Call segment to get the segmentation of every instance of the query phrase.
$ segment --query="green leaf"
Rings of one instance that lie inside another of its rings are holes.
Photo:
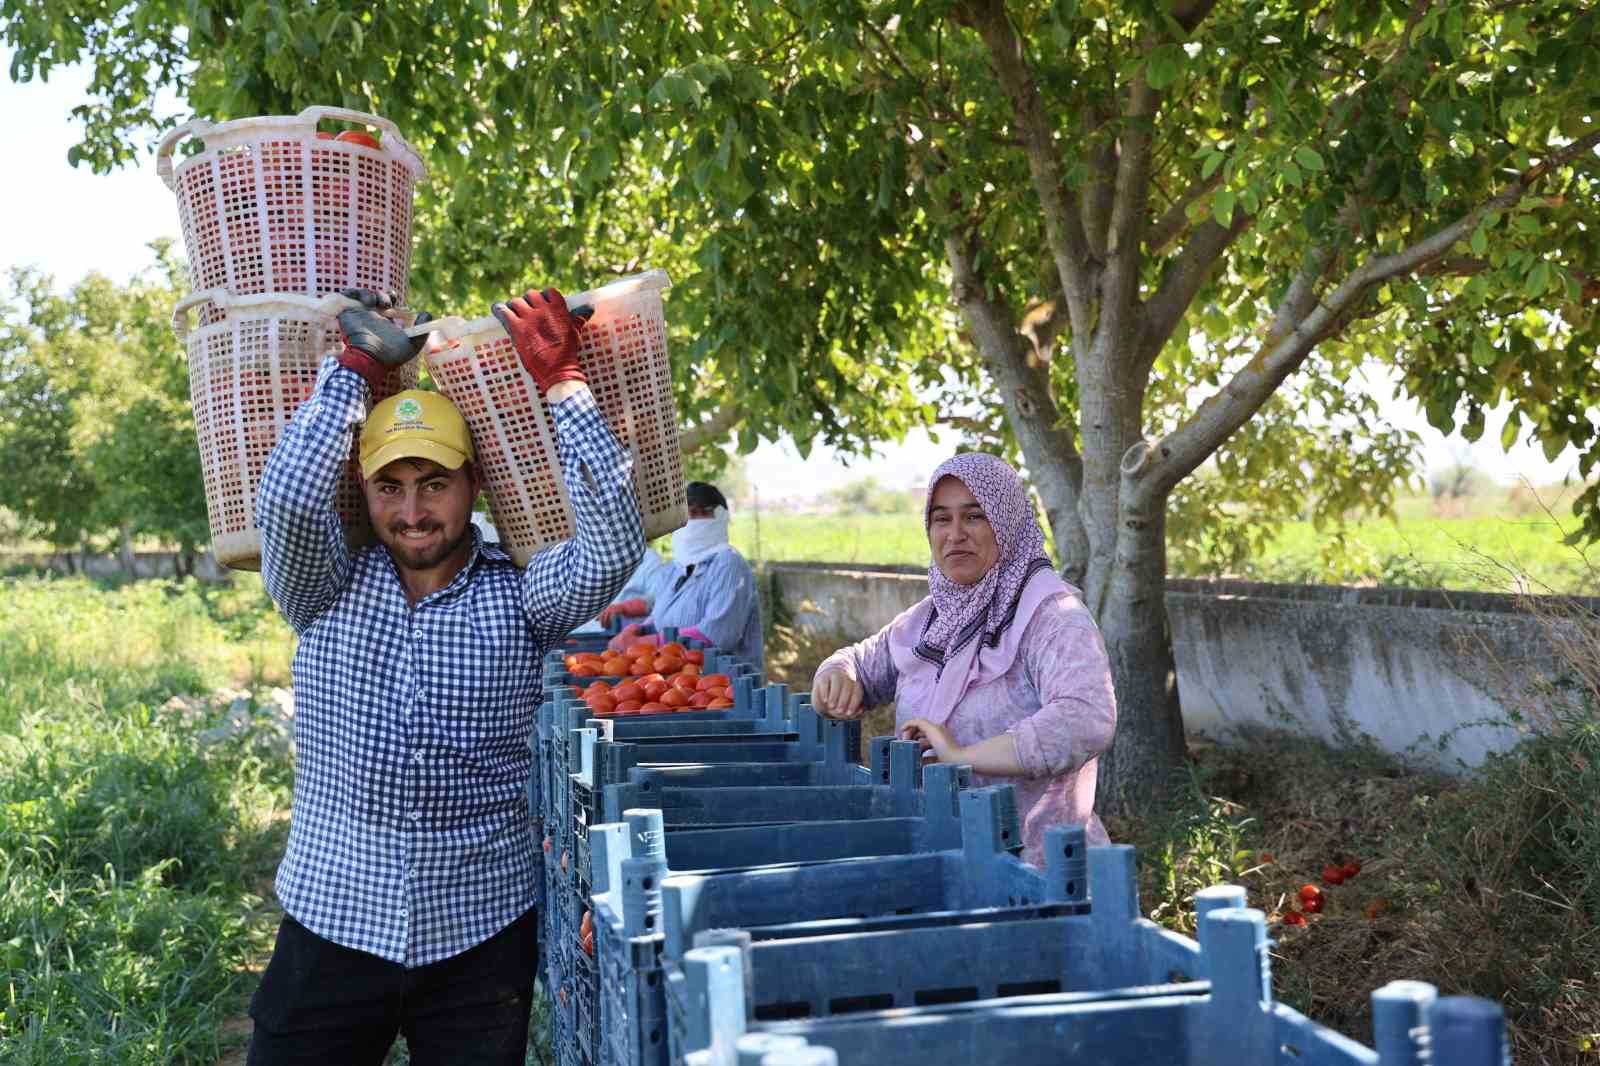
[[[1475,332],[1472,349],[1472,362],[1479,367],[1490,367],[1497,361],[1498,355],[1484,332],[1480,331]]]
[[[1319,153],[1307,146],[1298,146],[1294,151],[1294,155],[1299,164],[1307,170],[1313,172],[1320,172],[1326,167]]]
[[[1525,278],[1523,292],[1526,297],[1532,299],[1542,296],[1547,289],[1550,271],[1549,263],[1541,259],[1530,269]]]
[[[1146,68],[1146,79],[1152,89],[1162,90],[1183,76],[1189,58],[1180,45],[1173,43],[1168,43],[1159,46],[1151,52]]]
[[[1203,180],[1210,178],[1224,161],[1225,157],[1222,153],[1213,149],[1208,151],[1202,165],[1201,176]]]
[[[1500,440],[1503,450],[1509,451],[1516,443],[1521,428],[1519,415],[1513,410],[1508,416],[1502,430]]]
[[[1479,225],[1473,232],[1469,241],[1469,246],[1473,254],[1480,256],[1484,253],[1487,247],[1487,235],[1483,226]]]
[[[1231,225],[1235,204],[1235,195],[1232,190],[1224,188],[1218,190],[1213,198],[1213,217],[1220,226],[1227,227]]]
[[[1280,166],[1279,173],[1285,184],[1295,188],[1300,188],[1303,182],[1303,178],[1300,168],[1290,161],[1286,161]]]

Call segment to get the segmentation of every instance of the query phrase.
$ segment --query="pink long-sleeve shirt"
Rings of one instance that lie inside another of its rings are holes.
[[[963,748],[1003,733],[1012,733],[1024,774],[1015,778],[973,774],[973,785],[1013,784],[1023,829],[1024,859],[1039,865],[1044,831],[1055,824],[1084,824],[1090,844],[1108,843],[1108,836],[1094,809],[1097,757],[1111,745],[1116,721],[1115,702],[1107,655],[1101,635],[1084,603],[1070,592],[1060,592],[1042,601],[1024,630],[1016,657],[1003,674],[971,688],[944,724]],[[840,667],[863,686],[865,707],[895,700],[897,727],[922,714],[935,682],[935,667],[922,660],[892,654],[895,645],[913,646],[932,602],[924,599],[865,641],[836,651],[817,671]]]

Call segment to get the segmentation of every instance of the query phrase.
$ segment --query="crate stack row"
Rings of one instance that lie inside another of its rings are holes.
[[[557,652],[546,665],[531,808],[546,852],[542,981],[553,1003],[552,1045],[561,1066],[625,1066],[916,1062],[920,1065],[1017,1061],[1244,1066],[1420,1066],[1427,1062],[1499,1066],[1507,1060],[1503,1013],[1488,1001],[1438,996],[1432,985],[1398,980],[1373,993],[1375,1050],[1316,1024],[1272,998],[1267,922],[1235,885],[1200,893],[1198,941],[1178,935],[1140,917],[1133,847],[1089,847],[1077,826],[1047,831],[1043,869],[1021,862],[1021,829],[1011,786],[973,787],[968,768],[923,764],[918,745],[880,736],[863,745],[859,724],[822,719],[808,699],[712,648],[705,667],[734,677],[735,706],[726,711],[596,719],[578,696]]]

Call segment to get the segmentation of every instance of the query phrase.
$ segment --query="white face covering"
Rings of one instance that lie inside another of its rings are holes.
[[[729,514],[725,507],[716,507],[712,518],[690,518],[686,525],[672,534],[672,553],[674,562],[685,566],[696,564],[728,545]]]

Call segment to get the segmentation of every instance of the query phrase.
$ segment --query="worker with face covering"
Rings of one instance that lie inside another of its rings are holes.
[[[660,639],[637,635],[642,624],[649,622],[658,632],[665,627],[677,627],[681,635],[702,640],[755,666],[763,665],[763,630],[754,575],[747,561],[728,541],[729,518],[727,500],[715,486],[705,482],[690,482],[686,487],[689,521],[672,536],[672,558],[667,572],[655,581],[653,610],[642,599],[612,606],[630,608],[637,619],[650,610],[649,618],[627,625],[610,645],[622,649],[641,640]]]

